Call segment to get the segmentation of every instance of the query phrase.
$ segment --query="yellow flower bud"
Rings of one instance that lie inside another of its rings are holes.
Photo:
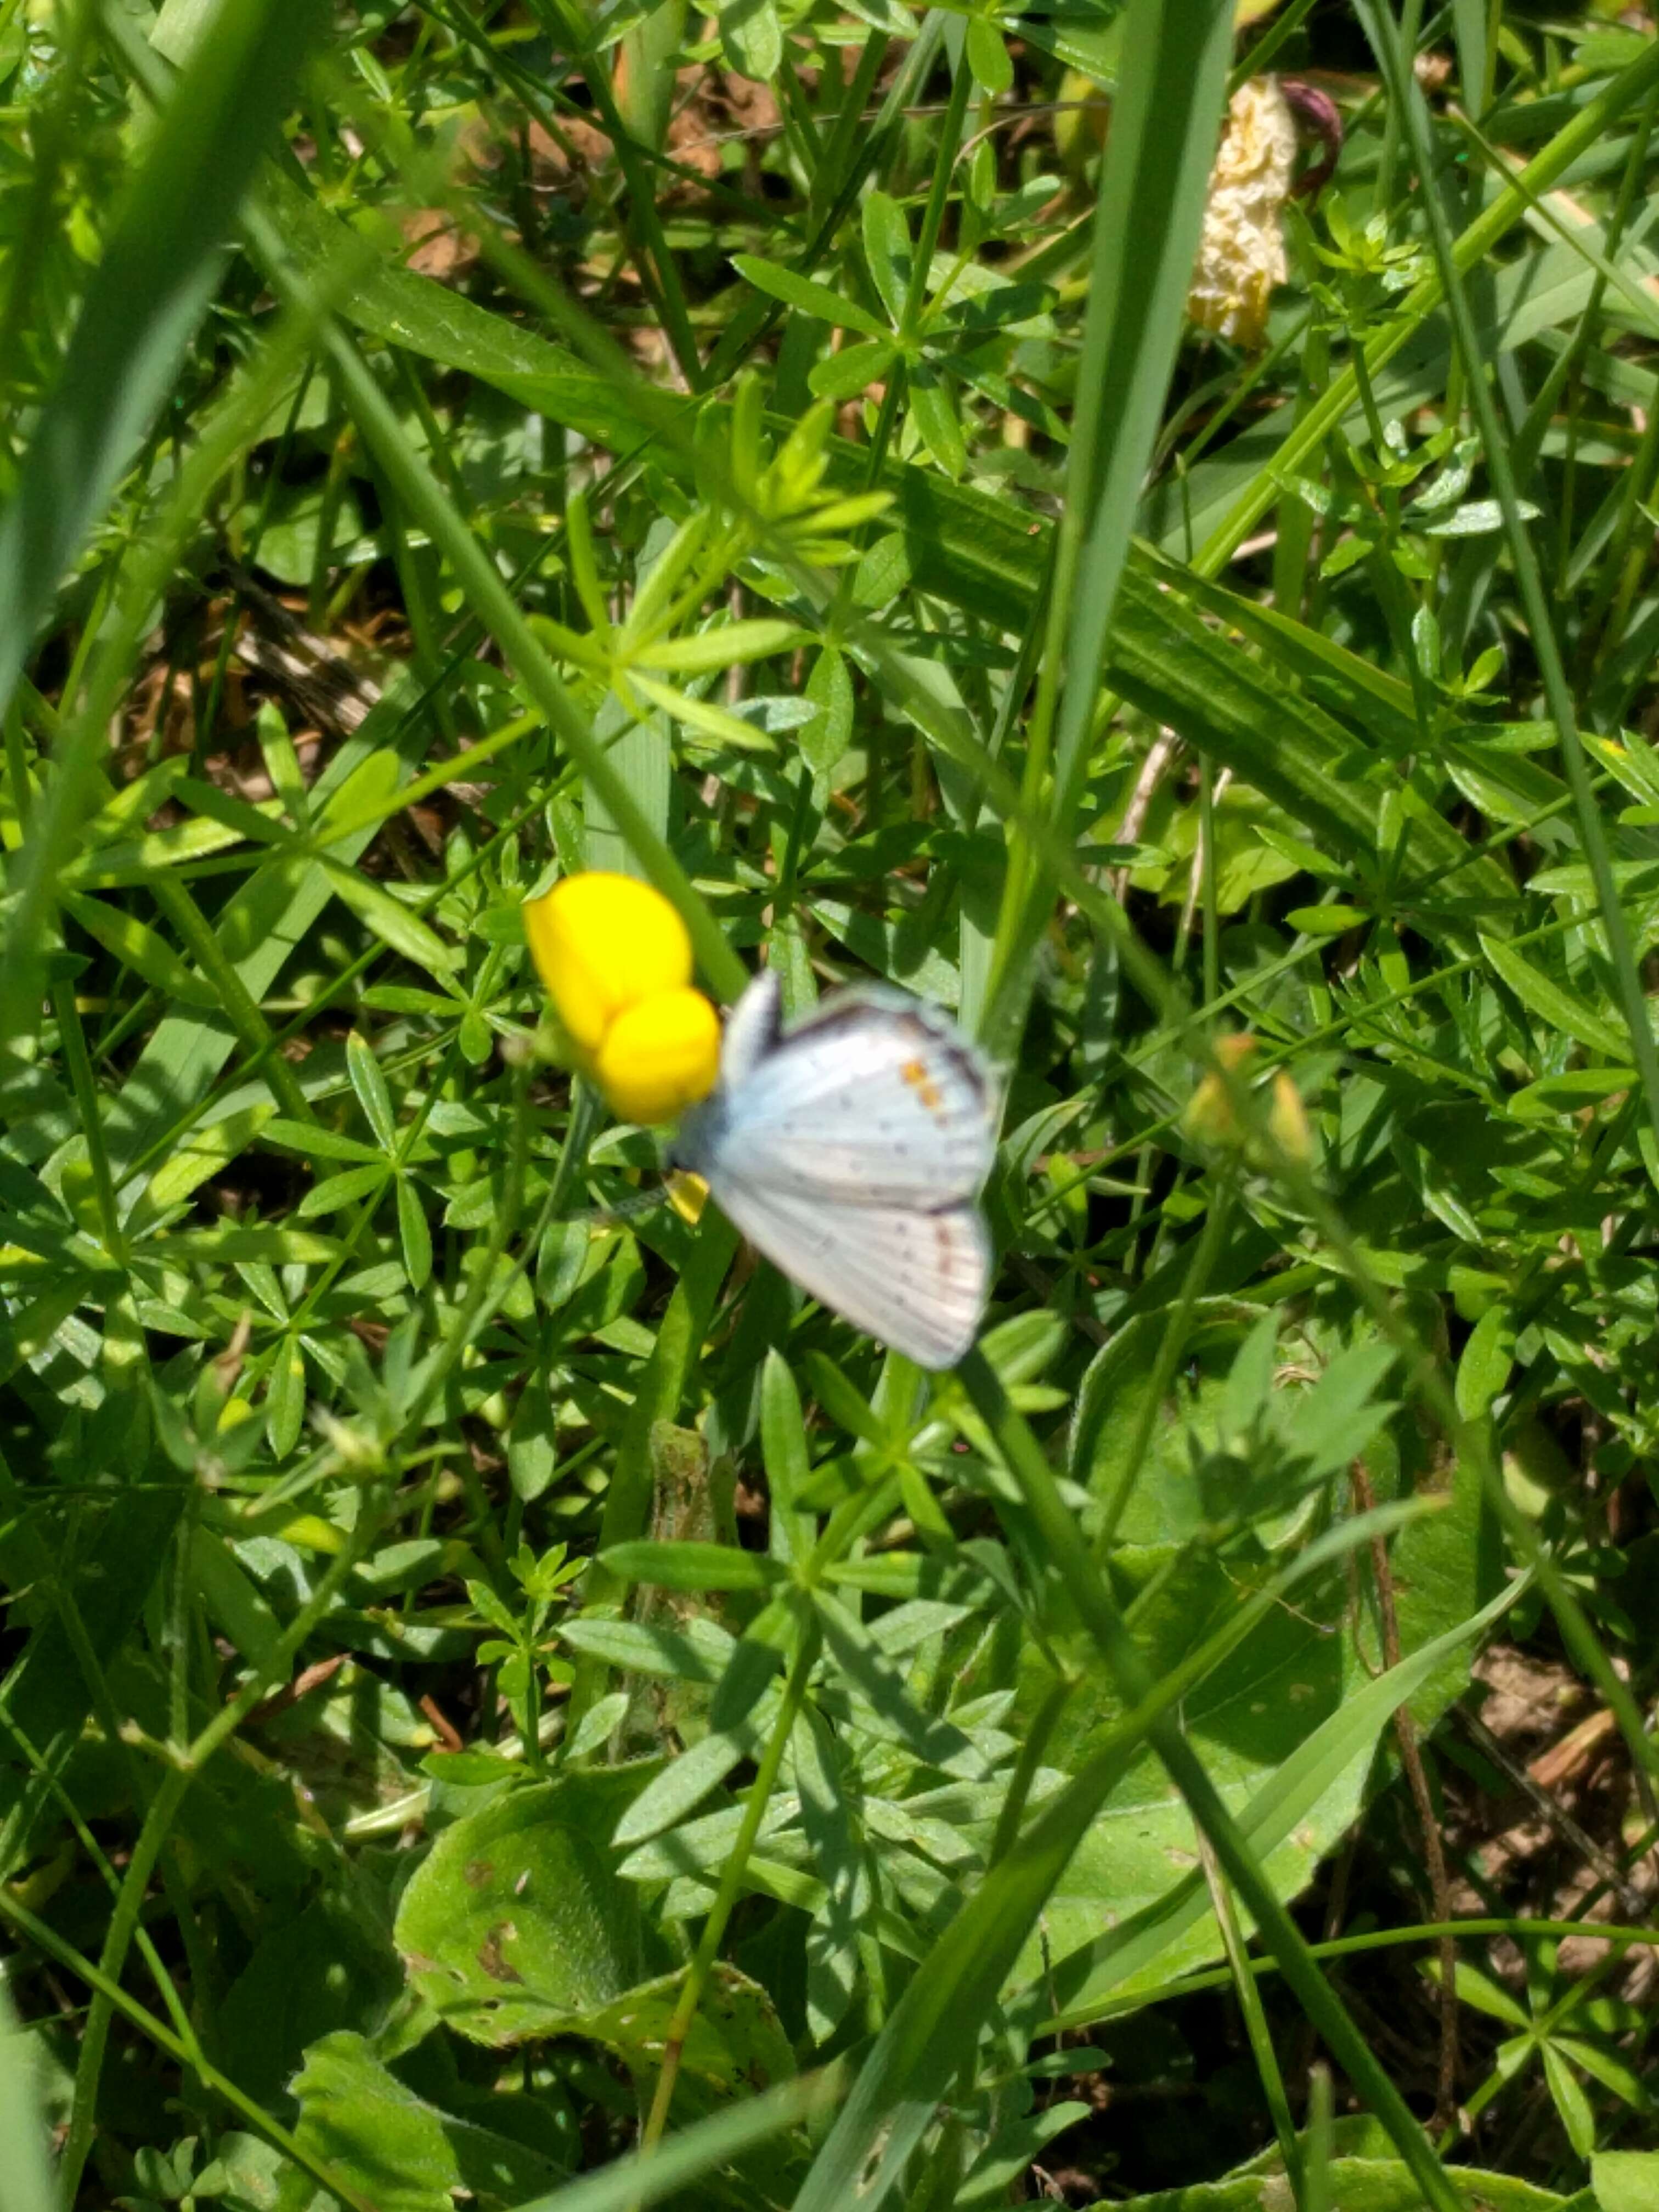
[[[586,1053],[597,1052],[618,1016],[660,994],[684,994],[691,979],[694,958],[688,933],[674,906],[653,887],[630,878],[595,870],[563,878],[541,899],[526,902],[522,909],[525,931],[534,959],[563,1026],[574,1042]]]
[[[1188,1101],[1182,1119],[1185,1133],[1210,1145],[1234,1148],[1247,1146],[1246,1135],[1235,1114],[1232,1099],[1218,1073],[1204,1076]],[[1312,1160],[1312,1138],[1301,1098],[1287,1073],[1282,1067],[1273,1073],[1266,1124],[1273,1143],[1287,1159],[1305,1165]],[[1229,1071],[1243,1074],[1259,1044],[1255,1037],[1243,1034],[1218,1039],[1216,1047],[1217,1057]]]
[[[681,988],[658,993],[618,1014],[607,1029],[595,1056],[595,1073],[612,1109],[621,1119],[645,1125],[668,1121],[713,1090],[718,1073],[720,1048],[720,1020],[710,1001],[695,989]]]

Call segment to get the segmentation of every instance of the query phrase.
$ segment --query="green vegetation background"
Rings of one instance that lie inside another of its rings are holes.
[[[1643,10],[1404,0],[1090,0],[915,9],[898,0],[0,0],[0,687],[5,947],[0,983],[0,1917],[13,2026],[0,2039],[0,2204],[411,2211],[1125,2203],[1199,2212],[1659,2205],[1651,2012],[1659,1061],[1648,994],[1658,931],[1656,36]],[[1006,1070],[994,1295],[980,1348],[932,1380],[805,1303],[709,1213],[627,1211],[659,1158],[551,1057],[518,908],[564,871],[641,872],[677,902],[721,1000],[764,957],[797,1011],[839,978],[878,973],[950,1007]],[[1285,82],[1304,188],[1254,204],[1286,259],[1264,327],[1241,343],[1197,330],[1186,307],[1224,112]]]

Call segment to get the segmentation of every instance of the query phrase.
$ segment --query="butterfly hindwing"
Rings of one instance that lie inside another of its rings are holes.
[[[759,1190],[741,1177],[715,1184],[715,1196],[732,1222],[762,1253],[813,1297],[858,1328],[929,1370],[947,1369],[963,1357],[974,1340],[988,1291],[990,1251],[986,1227],[975,1206],[957,1202],[933,1212],[902,1206],[871,1205],[844,1208],[824,1204],[810,1191]]]

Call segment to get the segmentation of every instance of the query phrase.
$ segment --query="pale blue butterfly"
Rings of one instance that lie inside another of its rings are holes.
[[[767,969],[746,990],[726,1025],[718,1088],[685,1117],[671,1152],[671,1164],[701,1176],[727,1218],[770,1261],[827,1308],[926,1368],[952,1366],[973,1344],[988,1293],[992,1252],[977,1200],[994,1159],[997,1111],[989,1067],[940,1011],[889,986],[857,987],[836,994],[785,1031],[777,975]]]

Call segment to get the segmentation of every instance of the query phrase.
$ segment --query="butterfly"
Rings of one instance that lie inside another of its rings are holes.
[[[786,1031],[777,975],[764,969],[746,989],[726,1024],[717,1089],[683,1119],[670,1164],[700,1176],[728,1218],[763,1255],[822,1304],[924,1368],[952,1366],[973,1344],[988,1292],[992,1251],[977,1198],[995,1158],[997,1111],[988,1065],[940,1011],[889,986],[855,987],[835,994]]]

